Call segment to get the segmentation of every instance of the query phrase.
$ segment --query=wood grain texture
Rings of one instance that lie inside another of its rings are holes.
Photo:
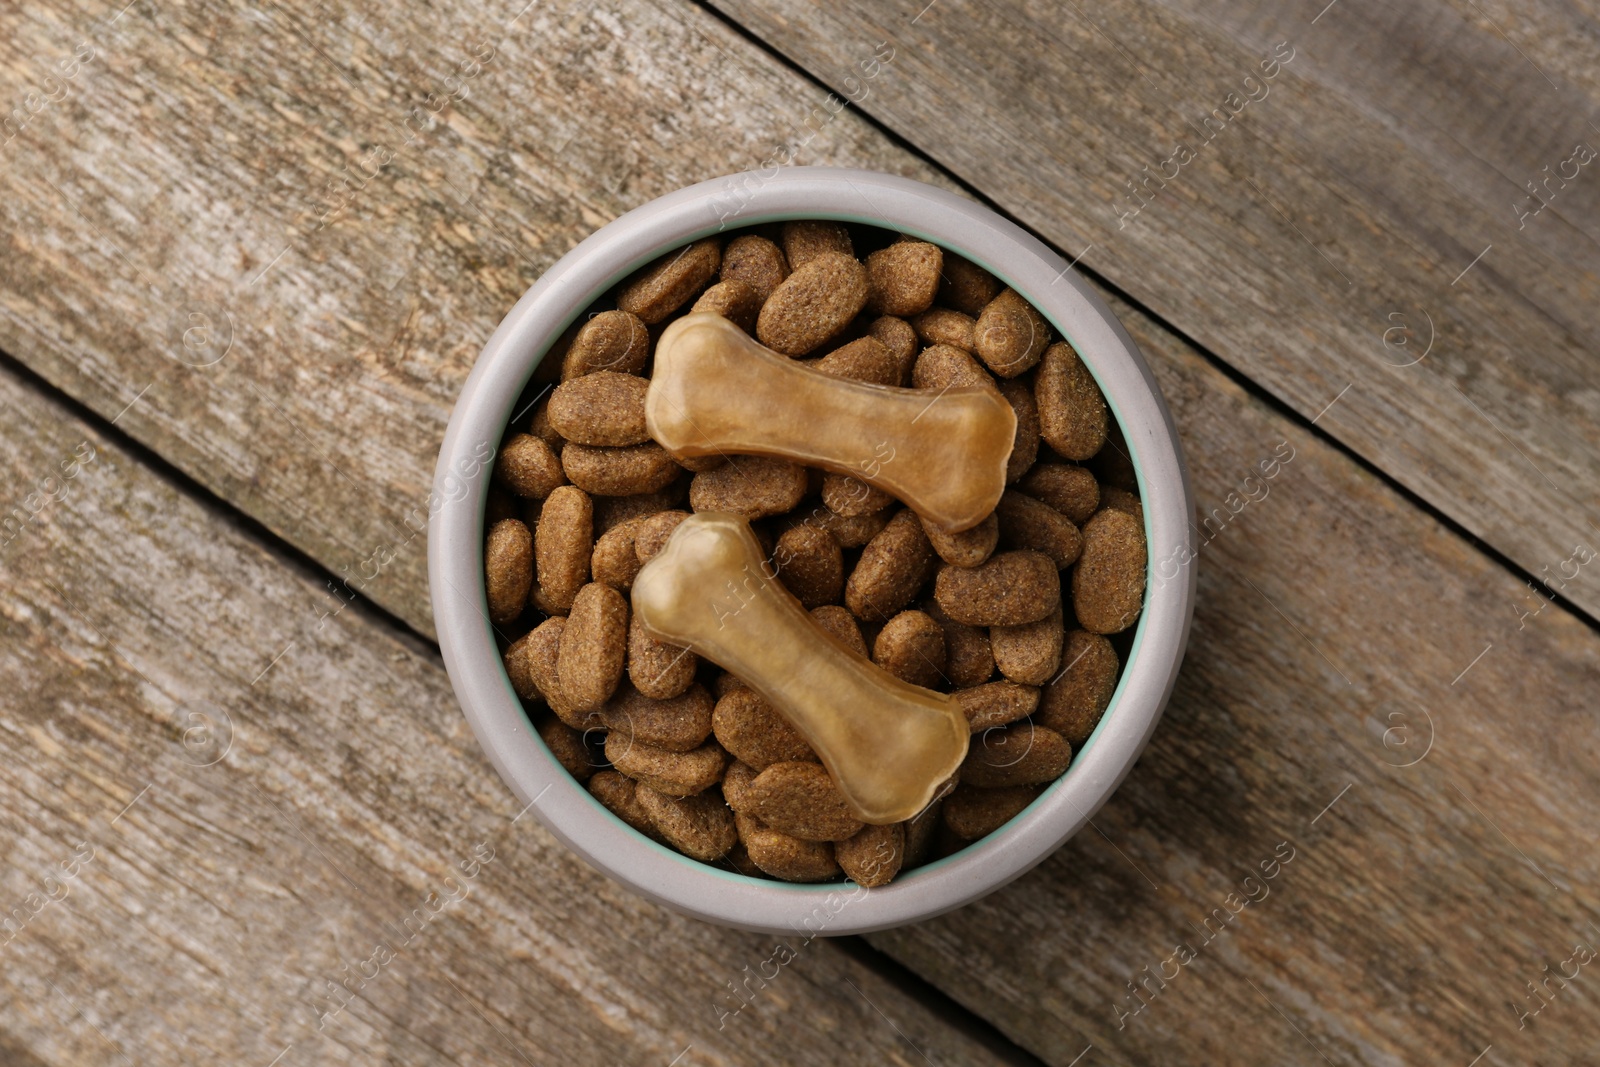
[[[1199,596],[1191,641],[1175,696],[1140,763],[1087,830],[1019,882],[957,914],[870,938],[1052,1064],[1084,1063],[1467,1064],[1492,1044],[1486,1063],[1578,1063],[1593,1046],[1600,1008],[1585,989],[1586,969],[1567,991],[1551,979],[1552,1001],[1537,1015],[1526,982],[1544,982],[1580,941],[1600,952],[1600,862],[1592,846],[1595,798],[1600,788],[1600,732],[1591,709],[1600,687],[1600,636],[1529,589],[1327,444],[1278,417],[1131,307],[1115,308],[1153,362],[1186,442],[1202,516]],[[1285,841],[1296,855],[1268,881],[1259,866]],[[1269,480],[1258,470],[1286,441],[1294,456]],[[1168,962],[1180,944],[1196,950],[1193,963]]]
[[[352,609],[319,624],[320,584],[183,494],[10,375],[0,373],[0,485],[35,486],[54,473],[50,500],[0,557],[0,685],[11,695],[0,718],[0,923],[0,1053],[7,1063],[498,1063],[647,1064],[998,1063],[991,1054],[827,941],[742,935],[671,915],[640,900],[582,864],[517,808],[466,730],[435,652]],[[343,1008],[325,990],[349,977],[354,991]],[[728,986],[750,980],[745,1008]],[[61,460],[89,456],[65,479]],[[779,940],[796,954],[771,963]]]
[[[172,5],[140,1],[112,20],[101,3],[37,3],[0,10],[0,100],[24,101],[39,86],[56,95],[0,148],[0,231],[6,239],[0,283],[0,346],[294,544],[423,633],[431,633],[421,521],[448,412],[482,343],[522,292],[580,239],[625,210],[687,184],[760,164],[780,143],[800,144],[798,159],[926,175],[925,169],[848,111],[829,118],[824,91],[782,68],[704,11],[669,0],[412,4],[363,15],[364,5],[306,0]],[[44,79],[80,40],[93,52],[71,78]]]
[[[1037,0],[911,0],[904,3],[715,0],[713,4],[841,93],[859,41],[888,38],[900,49],[893,76],[874,85],[859,106],[1083,262],[1534,574],[1555,570],[1579,543],[1600,550],[1600,394],[1594,387],[1600,311],[1600,161],[1570,162],[1579,143],[1600,152],[1600,31],[1581,7],[1550,2],[1395,4],[1374,0],[1231,4],[1213,0],[1053,4]],[[1292,58],[1266,80],[1260,65],[1282,41]],[[1592,583],[1569,591],[1591,614],[1600,610],[1600,593]],[[1560,171],[1569,174],[1533,200],[1527,186]]]
[[[693,6],[603,3],[518,10],[414,5],[363,21],[352,4],[158,5],[145,0],[123,14],[56,3],[0,11],[7,91],[17,98],[81,38],[97,55],[4,149],[0,345],[339,574],[395,543],[404,549],[366,592],[427,633],[422,545],[400,523],[423,498],[448,407],[482,339],[539,271],[594,226],[659,192],[766,158],[823,95]],[[1203,1062],[1469,1063],[1569,1060],[1595,1027],[1588,1000],[1562,995],[1521,1032],[1503,1003],[1564,958],[1595,912],[1586,820],[1596,783],[1593,728],[1582,701],[1598,680],[1594,636],[1532,594],[1355,467],[1253,403],[1173,338],[1119,307],[1163,377],[1209,512],[1285,439],[1297,458],[1201,552],[1202,609],[1180,692],[1148,755],[1090,832],[991,902],[876,941],[1054,1063]],[[93,830],[106,842],[63,905],[49,907],[7,951],[17,1041],[50,1063],[119,1058],[92,1027],[162,1063],[242,1050],[266,1062],[305,1028],[276,1009],[365,952],[512,810],[478,756],[430,656],[344,616],[317,633],[320,591],[212,521],[173,524],[184,506],[125,463],[0,556],[24,594],[6,597],[6,670],[31,696],[4,759],[13,902]],[[1466,54],[1500,93],[1525,91],[1485,25],[1442,34],[1432,78],[1388,86],[1390,114],[1308,45],[1199,163],[1121,233],[1105,206],[1110,183],[1163,155],[1184,114],[1218,105],[1240,58],[1275,43],[1264,11],[1096,9],[1096,29],[1056,14],[945,0],[884,18],[897,58],[863,103],[1047,235],[1087,261],[1309,414],[1356,382],[1319,422],[1534,570],[1568,557],[1562,518],[1516,468],[1518,447],[1578,497],[1594,484],[1580,337],[1593,279],[1565,231],[1593,215],[1541,214],[1540,246],[1494,251],[1452,288],[1483,212],[1457,128],[1398,112],[1409,93],[1441,111],[1491,91],[1449,69]],[[391,972],[331,1027],[341,1043],[297,1047],[285,1058],[516,1059],[465,998],[536,1060],[664,1062],[690,1041],[734,1063],[777,1054],[751,1037],[703,1047],[681,1017],[770,947],[658,915],[530,833]],[[846,964],[816,947],[817,977],[774,989],[762,1030],[789,1057],[849,1054],[861,1005],[827,1000]],[[1300,850],[1271,888],[1138,1016],[1115,1029],[1126,982],[1157,966],[1284,839]],[[881,39],[860,10],[847,26],[807,8],[808,26],[739,15],[833,84]],[[941,179],[844,111],[801,155]],[[240,741],[224,764],[192,768],[171,710],[202,699],[230,708]],[[404,120],[489,38],[496,56],[410,145]],[[322,229],[329,180],[379,147],[406,147]],[[1382,340],[1389,311],[1433,313],[1440,344],[1421,366]],[[962,1045],[935,1045],[927,1014],[884,998],[851,977],[936,1063],[975,1058]],[[1560,11],[1517,26],[1486,8],[1551,76],[1578,86],[1586,66],[1535,48]],[[1368,40],[1375,10],[1340,0],[1350,48],[1384,72],[1405,41]],[[70,453],[34,449],[33,420],[6,434],[18,488]],[[1440,403],[1454,381],[1514,436],[1505,441]],[[180,335],[194,310],[231,327],[233,349],[206,368],[224,336]],[[1375,306],[1342,304],[1330,266],[1292,230],[1301,228]],[[1423,739],[1419,707],[1433,716],[1436,747],[1414,768],[1391,767]],[[909,1047],[865,1041],[860,1056],[923,1062]],[[1553,128],[1533,93],[1523,94],[1529,138]],[[1245,175],[1294,220],[1236,196]],[[917,36],[951,11],[970,19],[967,31]],[[1040,68],[1070,31],[1072,68]],[[1375,113],[1399,131],[1373,151]],[[1412,144],[1425,131],[1453,172]],[[546,1015],[548,1004],[575,1005],[570,1026]],[[1592,570],[1569,593],[1592,604]]]

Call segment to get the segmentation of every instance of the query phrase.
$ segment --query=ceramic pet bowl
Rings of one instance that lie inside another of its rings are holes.
[[[1179,440],[1152,374],[1120,322],[1066,261],[1021,229],[980,205],[928,185],[881,173],[823,168],[796,168],[702,183],[654,200],[598,230],[559,261],[519,300],[486,344],[457,402],[440,452],[429,541],[429,566],[434,616],[447,668],[468,721],[499,774],[542,824],[587,861],[641,895],[706,921],[759,931],[842,936],[924,920],[973,901],[1026,872],[1076,833],[1116,789],[1150,738],[1174,684],[1186,643],[1195,588],[1191,534],[1192,499]],[[718,232],[793,219],[828,219],[876,226],[938,244],[983,266],[1031,302],[1072,345],[1097,380],[1124,437],[1136,470],[1149,548],[1146,603],[1124,655],[1124,671],[1107,711],[1066,772],[1010,823],[953,855],[907,871],[885,886],[865,891],[852,883],[796,884],[748,877],[703,864],[653,842],[612,815],[560,766],[537,735],[506,675],[486,611],[484,583],[484,516],[492,457],[537,366],[577,317],[628,274],[674,248]]]

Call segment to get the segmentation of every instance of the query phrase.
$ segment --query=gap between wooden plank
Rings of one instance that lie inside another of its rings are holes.
[[[242,509],[236,507],[71,394],[67,393],[4,350],[0,350],[0,371],[7,372],[67,410],[75,418],[87,424],[161,478],[211,510],[222,522],[265,547],[299,569],[334,582],[340,578],[324,565]],[[347,588],[351,606],[367,619],[434,658],[443,667],[438,644],[362,593]]]
[[[956,1029],[998,1057],[1018,1067],[1045,1067],[1045,1062],[1028,1050],[1014,1043],[986,1019],[950,996],[923,976],[873,944],[864,937],[852,935],[830,939],[842,952],[898,988]]]

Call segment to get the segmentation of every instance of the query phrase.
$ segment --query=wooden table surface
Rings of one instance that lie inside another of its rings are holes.
[[[1038,1064],[1577,1064],[1600,1060],[1599,857],[1600,479],[1600,21],[1586,0],[1299,0],[1227,5],[1220,0],[845,0],[437,0],[23,0],[0,7],[0,690],[0,1060],[7,1064]],[[775,939],[712,928],[645,904],[584,865],[517,809],[455,707],[430,626],[423,541],[403,520],[426,499],[441,431],[477,351],[514,300],[571,245],[623,211],[685,184],[758,166],[779,150],[801,163],[872,167],[948,186],[1006,213],[1079,264],[1141,344],[1175,411],[1207,529],[1193,636],[1175,696],[1148,751],[1091,828],[1011,887],[939,920],[863,938],[810,941],[745,1003],[731,989],[775,953]],[[1275,853],[1293,860],[1210,941],[1206,924]],[[1294,453],[1263,499],[1230,509],[1241,478],[1285,445]],[[364,595],[335,615],[329,586],[344,578]],[[359,995],[335,999],[328,990],[358,972]],[[1176,946],[1199,947],[1171,978]]]

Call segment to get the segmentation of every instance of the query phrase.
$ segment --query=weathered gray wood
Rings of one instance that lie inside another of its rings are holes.
[[[1236,5],[1214,0],[1053,4],[1029,0],[942,0],[899,3],[715,0],[720,8],[842,94],[861,41],[891,39],[899,52],[891,76],[877,80],[859,106],[1085,263],[1536,575],[1566,559],[1577,543],[1600,549],[1600,399],[1593,388],[1600,326],[1600,159],[1563,168],[1576,178],[1541,193],[1551,205],[1524,221],[1512,205],[1537,206],[1524,184],[1554,174],[1580,143],[1600,152],[1600,42],[1592,15],[1561,4],[1392,4],[1377,0]],[[1260,66],[1282,41],[1293,58],[1268,81]],[[1590,613],[1600,609],[1595,585],[1570,590]],[[1138,199],[1125,184],[1154,178]]]
[[[1470,1061],[1479,1032],[1497,1059],[1569,1058],[1594,1027],[1585,1000],[1561,997],[1518,1038],[1496,1012],[1594,913],[1584,817],[1594,788],[1593,736],[1572,693],[1596,688],[1591,639],[1552,607],[1502,642],[1496,618],[1535,603],[1479,556],[1253,405],[1140,320],[1130,318],[1177,404],[1208,510],[1286,435],[1301,449],[1264,502],[1250,505],[1202,555],[1204,598],[1188,675],[1153,749],[1097,825],[1045,868],[984,906],[878,941],[1055,1063],[1144,1062],[1320,1062],[1296,1025],[1336,1062]],[[767,157],[823,95],[693,8],[616,3],[524,14],[530,34],[505,45],[440,122],[321,232],[312,195],[454,70],[456,45],[516,15],[451,4],[359,21],[349,6],[135,5],[118,22],[90,7],[0,13],[14,94],[82,32],[108,44],[5,151],[0,344],[109,417],[155,383],[117,423],[338,572],[407,536],[396,524],[422,499],[446,409],[481,339],[538,270],[596,224],[657,192]],[[161,1054],[177,1048],[158,1010],[85,993],[181,963],[147,1003],[188,1004],[204,965],[224,975],[200,989],[252,988],[217,960],[243,931],[231,879],[290,901],[261,937],[290,946],[303,925],[364,929],[417,900],[476,827],[438,796],[465,791],[500,813],[504,790],[482,771],[441,682],[393,682],[347,642],[274,682],[299,647],[268,671],[244,732],[252,781],[298,819],[349,790],[312,837],[354,880],[369,875],[383,892],[359,894],[260,797],[171,776],[175,811],[238,836],[148,826],[118,854],[143,867],[110,934],[54,933],[48,957],[95,1024],[141,1025]],[[1575,373],[1574,350],[1549,339],[1577,305],[1547,267],[1495,279],[1554,302],[1547,323],[1485,286],[1466,307],[1439,266],[1425,300],[1411,278],[1375,311],[1341,319],[1310,248],[1288,263],[1272,210],[1217,198],[1236,178],[1196,170],[1107,245],[1087,258],[1231,360],[1283,352],[1295,369],[1241,364],[1306,410],[1296,373],[1334,396],[1355,337],[1394,363],[1411,357],[1381,344],[1387,314],[1452,301],[1441,338],[1467,346],[1411,369],[1540,401],[1539,427],[1502,423],[1560,485],[1537,434],[1590,432],[1547,416],[1589,401],[1575,388],[1516,394],[1512,371],[1471,356],[1516,335],[1550,375]],[[933,66],[959,64],[965,87],[936,99],[946,125],[1007,138],[957,161],[927,130],[916,139],[1073,251],[1094,239],[1072,178],[1100,158],[1138,167],[1163,115],[1132,86],[1146,76],[1208,108],[1244,48],[1172,15],[1124,37],[1116,8],[1092,16],[1141,55],[1156,44],[1185,65],[1126,67],[1072,118],[1085,141],[1042,172],[1021,166],[1080,79],[1124,59],[1093,29],[1075,39],[1084,71],[1044,79],[1016,70],[1049,36],[1013,33],[1014,55],[972,60],[987,27],[938,39],[935,65],[919,28],[957,3],[943,0],[914,26],[908,9],[884,24],[898,53],[864,104],[930,91]],[[560,1030],[554,1049],[641,1060],[672,1044],[673,993],[725,937],[672,920],[618,948],[582,918],[655,915],[545,846],[494,891],[521,896],[429,957],[523,1046],[558,979],[547,970],[563,952],[606,976],[647,959],[636,993],[587,1003],[645,1014],[656,1028],[632,1045],[600,1028]],[[72,733],[30,732],[1,801],[16,822],[39,824],[17,853],[41,868],[71,851],[65,827],[93,821],[41,770],[89,745],[102,822],[142,785],[122,775],[157,763],[159,717],[71,609],[49,600],[51,633],[75,626],[42,687]],[[83,608],[115,641],[142,641],[139,668],[183,699],[217,699],[212,677],[247,685],[298,632],[233,569],[223,591],[130,547],[111,586],[83,580],[121,605]],[[1237,127],[1249,176],[1349,273],[1340,241],[1365,242],[1304,175],[1273,170],[1274,120],[1335,145],[1371,143],[1355,104],[1303,76],[1305,52]],[[1386,427],[1427,408],[1385,377],[1370,377],[1318,421],[1440,500],[1405,464],[1424,456],[1439,484],[1460,489],[1463,465],[1480,464],[1479,517],[1508,514],[1509,480],[1464,418],[1377,452],[1347,402],[1392,403]],[[1280,882],[1127,1032],[1116,1033],[1108,1002],[1289,832],[1310,843]],[[513,1058],[437,981],[344,1014],[352,1052]],[[16,1030],[48,1061],[116,1056],[35,978]],[[1425,215],[1454,240],[1470,200],[1394,145],[1393,163],[1438,201],[1392,193],[1373,228],[1405,235]],[[194,371],[171,359],[167,329],[195,299],[230,312],[236,347],[220,364]],[[1379,766],[1391,692],[1433,711],[1441,747],[1409,772]],[[845,111],[801,155],[926,176]],[[427,629],[420,537],[368,590],[409,622]],[[278,1023],[267,999],[240,997],[205,1015],[212,1055]],[[291,999],[305,978],[356,958],[333,932],[300,970],[276,972],[258,988]],[[350,741],[348,723],[382,709],[408,731],[377,756]],[[1014,78],[981,129],[964,110],[990,79]],[[1527,528],[1490,532],[1502,548],[1556,527],[1530,495]],[[377,694],[323,705],[346,662]],[[201,613],[222,607],[227,627],[261,637],[215,647]],[[547,898],[547,867],[573,872],[583,893]],[[1374,180],[1380,167],[1352,155],[1338,181]],[[355,825],[397,826],[381,844],[354,845]],[[1564,888],[1564,896],[1521,867],[1519,848]],[[1308,832],[1302,825],[1350,781],[1356,786]],[[14,633],[38,625],[40,594],[13,620]],[[167,880],[179,869],[228,916]],[[535,963],[503,968],[503,937]],[[881,40],[857,22],[838,46]],[[169,916],[198,908],[201,938]],[[772,38],[799,57],[797,23]],[[129,963],[114,937],[147,937]],[[1205,279],[1168,277],[1188,257]],[[1023,135],[1001,120],[1033,107]],[[150,722],[129,742],[128,707]],[[80,689],[80,659],[105,683]],[[1131,98],[1146,107],[1099,128]],[[1294,627],[1353,679],[1348,687]],[[305,587],[305,624],[324,602]],[[1327,342],[1326,366],[1301,358]]]
[[[1592,847],[1600,756],[1593,702],[1600,689],[1600,636],[1529,589],[1329,446],[1276,416],[1143,316],[1122,305],[1116,309],[1154,363],[1186,441],[1202,513],[1217,509],[1216,536],[1199,550],[1200,588],[1193,634],[1176,695],[1142,761],[1086,832],[1021,881],[950,917],[870,938],[1051,1063],[1066,1065],[1093,1043],[1084,1063],[1467,1064],[1492,1044],[1484,1063],[1578,1063],[1593,1045],[1600,1012],[1582,977],[1521,1029],[1509,1002],[1531,1011],[1527,987],[1571,957],[1575,938],[1600,952],[1600,861]],[[1183,942],[1200,955],[1164,988],[1152,978],[1150,1006],[1137,1014],[1128,985],[1160,967]],[[1205,919],[1232,893],[1261,897],[1228,922],[1204,948]],[[1298,853],[1273,881],[1262,881],[1258,865],[1284,840]],[[1295,454],[1270,481],[1257,472],[1283,441]],[[1258,497],[1232,515],[1227,495]],[[1600,558],[1580,572],[1592,583]]]
[[[188,498],[8,374],[0,374],[0,481],[8,498],[44,488],[53,498],[0,554],[0,898],[0,1055],[8,1063],[478,1063],[643,1064],[997,1063],[991,1054],[826,941],[747,936],[676,917],[637,899],[583,865],[518,809],[467,732],[435,653],[352,609],[319,623],[326,597],[319,583]],[[358,970],[370,980],[341,1012],[319,993]],[[728,984],[749,982],[750,1005],[741,1010]],[[798,954],[768,964],[780,939]],[[84,457],[67,480],[61,461]]]
[[[0,152],[0,231],[6,239],[0,277],[0,346],[296,545],[425,634],[430,631],[421,525],[439,441],[452,403],[481,345],[519,295],[579,239],[628,208],[695,181],[757,165],[780,143],[805,141],[798,159],[923,174],[927,171],[849,112],[829,118],[824,92],[776,64],[707,13],[671,0],[407,4],[377,13],[351,2],[135,4],[113,21],[102,4],[64,1],[43,9],[0,10],[0,101],[20,100],[81,39],[95,54]]]

